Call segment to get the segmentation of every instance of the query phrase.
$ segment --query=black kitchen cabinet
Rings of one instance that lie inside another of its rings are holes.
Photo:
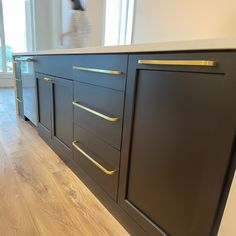
[[[61,156],[70,157],[72,156],[71,152],[73,137],[73,104],[72,106],[73,98],[73,81],[53,77],[52,84],[52,142],[53,146],[57,149]]]
[[[95,181],[97,185],[105,191],[113,200],[117,201],[118,182],[119,170],[120,152],[100,139],[95,136],[95,135],[75,124],[74,127],[74,155],[73,160],[78,164],[80,168],[84,170],[89,177]],[[100,164],[100,168],[91,161],[92,160],[85,157],[88,155],[95,161]]]
[[[101,87],[103,86],[96,86],[84,83],[74,82],[74,99],[75,103],[74,110],[74,123],[85,129],[89,130],[96,136],[110,145],[119,150],[121,142],[122,122],[123,118],[124,98],[124,92],[112,89]],[[110,121],[78,107],[78,105],[86,106],[86,107],[94,110],[99,113],[101,113],[116,120]]]
[[[24,118],[24,112],[23,103],[22,86],[21,72],[20,63],[15,62],[13,63],[14,69],[14,74],[15,86],[16,102],[16,106],[17,114],[23,118]]]
[[[35,56],[39,119],[38,133],[59,155],[132,235],[183,236],[216,236],[235,170],[236,160],[235,156],[236,100],[236,72],[235,68],[236,54],[234,50],[221,50],[217,51],[200,51],[116,54],[71,55]],[[21,98],[21,78],[16,76],[17,92],[17,100]]]
[[[52,122],[52,105],[51,101],[52,93],[52,85],[50,82],[50,78],[46,77],[45,75],[37,74],[36,75],[37,88],[38,100],[38,121],[39,119],[38,127],[38,131],[41,136],[48,142],[51,140]]]
[[[128,54],[97,54],[95,55],[75,55],[73,59],[73,76],[74,80],[84,83],[100,86],[117,90],[124,91],[126,82],[126,75],[128,59]]]
[[[72,66],[73,56],[63,55],[41,55],[35,57],[35,71],[39,73],[44,73],[42,74],[68,79],[72,79],[73,69],[72,71]]]
[[[153,61],[146,61],[143,65],[140,59],[153,60],[160,57],[166,57],[166,55],[157,55],[138,55],[130,56],[127,82],[126,95],[120,174],[119,205],[131,216],[151,235],[196,236],[205,236],[214,235],[214,222],[217,218],[218,206],[220,200],[224,182],[231,158],[231,152],[235,129],[235,94],[233,90],[235,83],[233,64],[227,64],[222,54],[201,54],[202,58],[211,58],[219,63],[217,67],[210,67],[163,65],[152,65]],[[188,60],[196,55],[182,55],[174,54],[175,58]],[[167,59],[172,60],[171,55],[167,55]]]
[[[73,99],[73,81],[36,73],[38,96],[39,120],[38,132],[40,136],[46,140],[54,149],[61,157],[66,159],[71,156],[71,147],[73,139],[73,107],[72,103]]]

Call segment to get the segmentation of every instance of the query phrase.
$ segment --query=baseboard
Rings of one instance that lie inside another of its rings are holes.
[[[0,88],[14,88],[14,80],[11,78],[0,78]]]

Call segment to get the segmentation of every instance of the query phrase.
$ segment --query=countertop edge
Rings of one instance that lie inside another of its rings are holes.
[[[120,53],[118,54],[125,53],[139,53],[162,52],[169,52],[188,51],[205,50],[203,51],[210,50],[236,50],[236,38],[234,39],[213,39],[203,40],[173,41],[156,43],[138,44],[127,45],[115,46],[110,46],[90,47],[84,48],[62,49],[37,51],[14,53],[13,56],[26,56],[47,55],[60,55],[83,54],[105,54]]]

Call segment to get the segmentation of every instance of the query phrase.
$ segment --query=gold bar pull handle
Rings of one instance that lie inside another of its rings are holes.
[[[119,121],[119,118],[116,118],[110,117],[96,111],[82,105],[77,101],[78,102],[72,102],[73,105],[87,111],[88,112],[100,117],[106,120],[111,122],[115,122]]]
[[[34,59],[32,58],[21,59],[19,58],[15,58],[13,62],[13,63],[22,62],[34,62]]]
[[[117,75],[123,74],[122,73],[121,71],[113,70],[108,70],[93,68],[82,67],[76,66],[71,67],[75,70],[85,71],[89,72],[100,73],[108,74]]]
[[[117,171],[115,170],[108,170],[99,163],[96,161],[83,150],[76,144],[80,143],[78,141],[74,141],[73,143],[72,141],[72,145],[81,153],[91,162],[103,172],[108,175],[112,175]]]
[[[183,66],[199,66],[210,67],[214,67],[218,64],[217,63],[216,61],[206,60],[138,60],[138,64],[149,65],[166,65]]]
[[[23,103],[21,102],[23,101],[18,98],[16,98],[17,101],[21,103]]]

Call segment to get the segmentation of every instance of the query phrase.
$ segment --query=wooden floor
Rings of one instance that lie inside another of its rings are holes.
[[[0,235],[7,236],[29,236],[40,235],[44,236],[79,235],[109,235],[124,236],[129,234],[124,229],[103,206],[87,188],[45,143],[37,134],[36,130],[26,122],[16,117],[15,110],[14,91],[7,89],[0,89]]]

